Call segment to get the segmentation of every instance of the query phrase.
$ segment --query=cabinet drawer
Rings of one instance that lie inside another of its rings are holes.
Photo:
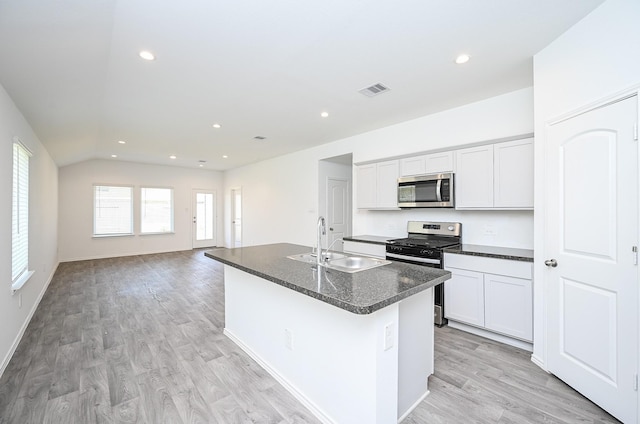
[[[532,264],[529,262],[485,257],[444,253],[444,267],[471,270],[486,273],[510,276],[525,279],[532,279]]]

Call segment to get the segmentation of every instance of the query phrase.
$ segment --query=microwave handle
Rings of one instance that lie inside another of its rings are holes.
[[[441,190],[441,186],[442,180],[440,179],[437,180],[436,191],[436,198],[438,202],[442,202]]]

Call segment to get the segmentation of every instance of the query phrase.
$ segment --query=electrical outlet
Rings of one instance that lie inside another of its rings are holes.
[[[390,323],[384,327],[384,347],[383,347],[385,351],[390,349],[393,347],[394,343],[394,336],[393,325],[394,324]]]
[[[285,346],[287,349],[292,351],[293,349],[293,334],[291,330],[287,329],[285,329]]]

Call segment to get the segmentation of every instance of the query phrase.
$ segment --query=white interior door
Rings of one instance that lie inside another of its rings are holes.
[[[327,210],[328,244],[325,248],[331,245],[335,240],[340,239],[350,234],[350,218],[349,213],[351,208],[350,205],[349,185],[347,180],[328,178],[327,183]],[[332,250],[342,251],[342,243],[337,242],[332,246]]]
[[[192,247],[196,248],[216,246],[215,223],[216,197],[215,191],[199,190],[193,190],[193,204],[192,208],[193,214],[193,232]]]
[[[636,96],[585,113],[551,126],[548,133],[547,158],[546,203],[547,207],[545,236],[547,315],[546,340],[548,369],[553,373],[623,422],[637,422],[638,399],[636,389],[638,354],[638,284],[637,259],[633,251],[638,244],[638,142],[634,140],[634,126],[638,120]]]
[[[231,225],[231,234],[230,241],[231,243],[230,248],[238,247],[242,247],[242,192],[240,188],[231,189],[230,197],[231,205],[231,216],[232,220]]]

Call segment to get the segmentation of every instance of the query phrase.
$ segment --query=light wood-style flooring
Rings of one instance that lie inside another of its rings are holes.
[[[317,419],[250,358],[222,334],[224,323],[223,269],[220,264],[203,256],[203,249],[183,252],[61,263],[0,382],[0,423],[82,423],[318,423]],[[612,423],[617,421],[556,378],[547,374],[532,363],[527,352],[445,327],[436,330],[436,372],[430,379],[431,394],[402,423]]]

